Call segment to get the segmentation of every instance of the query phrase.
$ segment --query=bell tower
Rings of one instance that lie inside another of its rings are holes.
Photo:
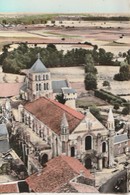
[[[28,85],[27,87],[28,99],[31,101],[43,96],[45,96],[49,98],[52,96],[52,91],[51,76],[50,72],[45,66],[42,62],[41,59],[40,54],[38,54],[36,62],[33,65],[29,70],[28,77]]]
[[[67,120],[66,115],[64,112],[62,117],[61,124],[61,135],[60,136],[62,144],[62,153],[66,153],[67,155],[68,151],[67,153],[68,149],[68,144],[67,143],[69,139],[69,125]]]
[[[113,167],[114,161],[114,143],[115,129],[115,125],[114,116],[113,115],[112,108],[110,108],[109,111],[108,115],[107,126],[109,133],[109,143],[108,150],[109,148],[108,153],[109,163],[109,167]]]

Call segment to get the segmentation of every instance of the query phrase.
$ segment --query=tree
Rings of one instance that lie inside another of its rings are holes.
[[[63,94],[60,94],[56,95],[56,100],[62,104],[65,104],[66,100],[64,98]]]
[[[46,48],[49,50],[50,49],[52,49],[54,51],[58,50],[57,49],[55,45],[51,43],[49,43]]]
[[[120,68],[119,73],[114,75],[114,80],[122,81],[129,80],[130,80],[130,64],[129,66],[126,62],[122,62],[124,63],[121,63],[121,67]]]
[[[113,64],[113,60],[114,54],[110,52],[106,52],[103,48],[100,48],[99,51],[99,64],[104,65],[112,65]]]
[[[129,113],[129,111],[128,107],[124,107],[122,111],[123,116],[124,115],[128,115]]]
[[[120,108],[120,104],[118,102],[114,102],[113,105],[114,105],[114,109],[117,110]]]
[[[97,88],[97,79],[95,75],[91,73],[87,73],[85,77],[84,84],[85,82],[85,89],[88,90],[92,90]]]
[[[94,66],[94,61],[92,55],[93,54],[86,54],[85,57],[85,72],[88,73],[89,72],[90,73],[97,74],[97,70]]]
[[[109,81],[104,80],[106,81],[103,82],[103,86],[108,86],[109,88],[110,84]]]
[[[90,111],[101,123],[103,120],[103,119],[100,113],[100,111],[95,105],[91,107],[90,106]]]

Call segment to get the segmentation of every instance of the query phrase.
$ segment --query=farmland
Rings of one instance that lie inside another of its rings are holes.
[[[18,47],[18,42],[28,42],[30,47],[35,47],[36,42],[37,46],[44,47],[49,43],[55,43],[58,50],[62,50],[65,52],[74,48],[94,49],[91,45],[84,43],[87,42],[98,46],[98,48],[103,48],[107,51],[114,53],[115,59],[118,59],[119,52],[124,53],[122,52],[127,52],[130,48],[130,21],[85,21],[65,20],[61,21],[55,20],[53,24],[50,20],[45,24],[22,25],[18,25],[11,27],[4,27],[0,26],[0,52],[2,52],[2,48],[4,44],[11,43],[9,50],[12,50]],[[130,81],[119,82],[113,80],[113,75],[119,72],[119,67],[103,66],[98,66],[98,88],[104,88],[102,84],[104,80],[109,80],[111,88],[109,89],[112,93],[120,95],[125,95],[125,98],[130,99],[129,95],[130,91]],[[84,84],[84,67],[79,67],[67,68],[51,68],[52,75],[52,79],[58,79],[56,78],[62,79],[64,78],[70,81],[72,86],[77,90],[78,94],[85,93]]]
[[[87,42],[86,41],[103,48],[107,51],[111,51],[112,52],[116,55],[120,52],[126,52],[130,47],[129,41],[130,39],[130,22],[128,21],[125,22],[113,21],[63,21],[62,23],[59,21],[55,21],[55,24],[52,24],[51,21],[48,21],[47,24],[32,25],[26,26],[28,25],[20,25],[13,27],[4,28],[0,27],[0,41],[1,49],[3,44],[9,42],[9,43],[26,41],[29,43],[37,43],[44,44],[41,46],[45,47],[47,43],[57,43],[57,48],[60,50],[60,49],[64,49],[64,51],[77,47],[77,48],[82,47],[88,49],[92,49],[92,47],[87,45],[81,44],[85,42]],[[65,45],[65,47],[61,48],[61,44]],[[67,44],[66,46],[65,44],[66,42]],[[58,45],[59,42],[60,45]]]

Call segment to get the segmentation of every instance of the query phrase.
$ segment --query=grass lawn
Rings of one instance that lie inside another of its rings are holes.
[[[84,107],[85,108],[90,107],[94,105],[97,106],[102,106],[107,105],[109,104],[104,101],[96,97],[91,95],[92,96],[88,96],[81,98],[77,99],[76,102],[76,106],[79,107]]]

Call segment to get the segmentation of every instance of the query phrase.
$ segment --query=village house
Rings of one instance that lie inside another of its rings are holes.
[[[61,155],[61,156],[56,157],[46,163],[46,166],[39,172],[35,173],[30,176],[25,180],[28,185],[30,192],[40,193],[41,192],[45,193],[46,192],[61,193],[65,192],[69,193],[74,192],[78,192],[82,193],[89,192],[89,193],[93,192],[98,193],[98,190],[94,187],[95,185],[95,181],[93,175],[91,175],[89,170],[88,170],[83,166],[81,162],[80,162],[76,159],[65,155]]]

